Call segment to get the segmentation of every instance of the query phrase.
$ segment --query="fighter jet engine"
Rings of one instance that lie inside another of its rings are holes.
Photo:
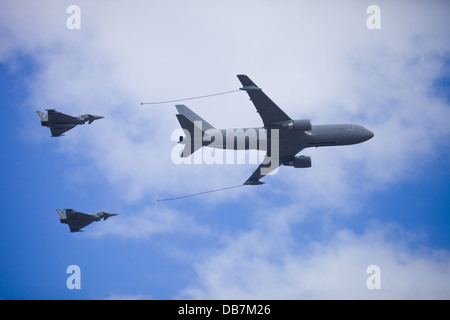
[[[310,131],[312,129],[312,125],[310,120],[308,119],[301,119],[299,120],[293,120],[287,123],[288,124],[283,124],[283,127],[287,127],[292,130]]]
[[[311,167],[311,158],[308,156],[295,156],[293,159],[293,161],[290,161],[283,164],[287,166],[292,166],[295,168],[307,168]]]

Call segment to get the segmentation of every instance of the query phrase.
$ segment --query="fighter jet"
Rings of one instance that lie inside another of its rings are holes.
[[[239,89],[246,91],[262,119],[263,127],[257,128],[225,129],[217,129],[203,119],[194,112],[184,105],[175,105],[179,113],[176,115],[186,137],[181,136],[178,142],[184,145],[181,157],[188,157],[203,146],[222,149],[247,150],[253,149],[266,151],[265,157],[255,172],[245,181],[243,185],[259,185],[265,183],[259,180],[282,165],[297,168],[306,168],[311,167],[311,158],[303,155],[295,156],[304,149],[310,147],[340,146],[361,143],[372,138],[374,133],[360,125],[352,124],[332,124],[312,125],[309,119],[293,120],[282,110],[246,75],[237,75],[243,87]]]
[[[89,114],[83,114],[75,117],[71,116],[58,112],[53,109],[46,109],[47,114],[40,111],[36,111],[39,116],[41,120],[41,125],[44,126],[49,127],[51,132],[52,137],[56,137],[60,136],[65,132],[75,127],[75,126],[85,124],[87,121],[90,125],[94,121],[100,119],[105,118],[101,116],[97,116]]]
[[[87,214],[76,211],[72,209],[64,209],[64,211],[60,210],[61,209],[56,209],[56,210],[60,217],[60,222],[63,223],[68,224],[71,232],[83,232],[79,229],[81,229],[95,221],[100,221],[102,217],[105,220],[112,216],[116,216],[116,213],[110,213],[106,211],[99,211],[91,214]]]

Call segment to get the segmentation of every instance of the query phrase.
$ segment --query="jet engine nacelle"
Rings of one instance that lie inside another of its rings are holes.
[[[307,168],[311,167],[311,158],[308,156],[297,156],[293,158],[293,161],[290,161],[286,163],[283,164],[287,166],[292,166],[295,168]]]
[[[307,119],[301,119],[299,120],[293,120],[288,123],[283,125],[285,127],[287,127],[292,130],[310,131],[312,128],[311,120]]]

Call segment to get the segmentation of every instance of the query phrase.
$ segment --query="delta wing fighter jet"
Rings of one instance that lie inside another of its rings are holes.
[[[49,127],[51,132],[52,137],[56,137],[60,136],[65,132],[73,128],[78,125],[84,125],[87,121],[90,125],[94,121],[105,117],[88,114],[83,114],[75,117],[71,116],[58,112],[53,109],[46,109],[47,114],[40,111],[36,111],[39,116],[41,120],[41,125],[44,126]]]
[[[63,223],[68,224],[71,232],[83,232],[79,229],[81,229],[95,221],[100,221],[102,217],[105,220],[112,216],[116,216],[116,213],[110,213],[106,211],[99,211],[91,214],[87,214],[76,211],[72,209],[64,209],[64,211],[60,210],[61,209],[56,209],[56,210],[60,217],[60,222]]]
[[[217,129],[184,105],[175,105],[179,113],[176,115],[186,137],[180,136],[179,143],[184,144],[184,148],[180,157],[188,157],[203,146],[223,149],[246,150],[254,149],[266,151],[265,157],[257,169],[243,184],[248,185],[257,185],[265,183],[259,180],[282,165],[297,168],[304,168],[311,167],[311,158],[303,155],[297,156],[304,148],[313,147],[337,146],[357,144],[371,139],[374,135],[371,131],[359,125],[353,124],[332,124],[312,125],[309,119],[293,120],[282,110],[246,75],[237,75],[243,87],[239,89],[246,91],[262,119],[263,127],[257,128],[225,129]]]

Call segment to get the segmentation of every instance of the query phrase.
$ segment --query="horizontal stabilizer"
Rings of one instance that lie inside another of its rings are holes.
[[[59,215],[61,219],[66,219],[67,217],[65,212],[59,209],[56,209],[56,210]]]
[[[202,121],[202,129],[205,130],[214,129],[214,127],[209,123],[194,112],[186,106],[184,105],[176,105],[177,110],[180,114],[184,116],[192,122],[194,122],[193,123]]]
[[[42,121],[48,121],[48,119],[47,114],[44,113],[40,111],[36,111],[36,113],[37,113],[41,120]]]

